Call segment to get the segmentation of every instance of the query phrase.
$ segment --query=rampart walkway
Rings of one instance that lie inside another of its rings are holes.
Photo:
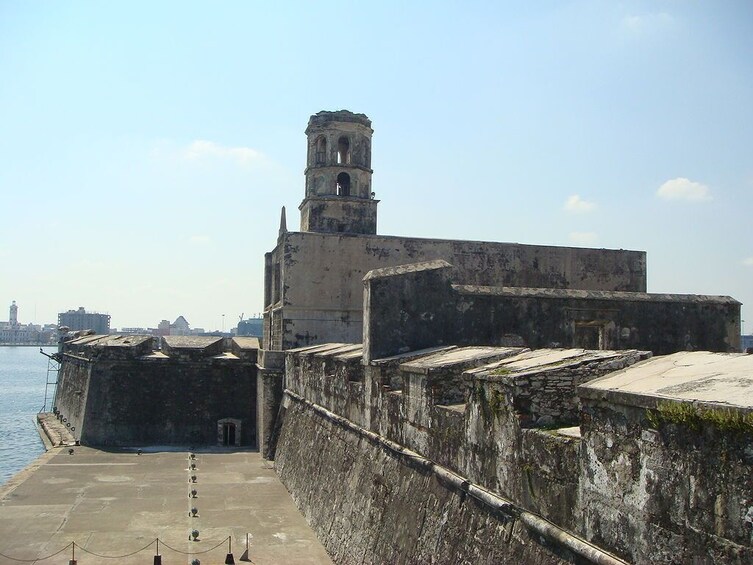
[[[258,565],[277,563],[331,563],[330,559],[298,511],[268,462],[255,452],[195,451],[195,460],[189,459],[189,451],[107,451],[75,446],[71,455],[65,446],[47,453],[0,489],[0,565],[19,563],[4,556],[27,560],[48,556],[75,542],[77,565],[106,564],[136,565],[153,562],[158,537],[163,565],[190,563],[196,557],[204,564],[224,563],[228,548],[227,538],[232,535],[232,550],[236,563],[243,563],[246,533],[251,533],[250,559]],[[72,547],[38,564],[67,564],[72,557]],[[192,530],[199,530],[198,541],[189,541]],[[147,549],[129,557],[122,557],[148,545]],[[204,552],[216,546],[214,550],[196,556],[184,554]],[[197,517],[190,516],[192,507],[198,510]],[[191,497],[191,490],[197,490],[196,498]],[[119,557],[108,559],[94,555]]]

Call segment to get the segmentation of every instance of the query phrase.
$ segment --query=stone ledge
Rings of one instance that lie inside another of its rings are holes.
[[[39,413],[36,418],[41,430],[47,438],[47,442],[43,436],[42,438],[47,450],[51,447],[59,447],[76,445],[76,440],[67,427],[63,423],[58,420],[56,415],[52,413]]]

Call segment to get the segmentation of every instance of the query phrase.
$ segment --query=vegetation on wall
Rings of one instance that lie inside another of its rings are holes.
[[[479,384],[475,389],[475,396],[480,407],[483,416],[485,420],[489,420],[493,417],[497,418],[502,414],[503,408],[507,401],[503,392],[496,390],[492,390],[488,392],[484,386]]]
[[[753,413],[744,413],[737,410],[717,408],[703,408],[690,403],[673,401],[659,401],[655,410],[647,410],[646,417],[651,426],[657,429],[664,424],[673,424],[685,426],[695,431],[699,431],[704,425],[710,425],[724,432],[753,433]]]

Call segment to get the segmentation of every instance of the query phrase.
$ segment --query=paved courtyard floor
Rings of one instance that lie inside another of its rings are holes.
[[[162,565],[189,564],[196,558],[204,565],[225,563],[230,535],[235,563],[277,564],[332,563],[277,477],[270,462],[264,461],[258,453],[249,451],[197,450],[193,461],[189,459],[189,451],[146,449],[141,453],[123,450],[107,451],[75,446],[72,456],[65,447],[51,450],[0,488],[0,564],[18,564],[22,560],[47,565],[68,565],[73,556],[74,542],[77,565],[125,564],[153,565],[158,537]],[[250,551],[246,557],[246,534],[251,534]],[[198,530],[198,541],[188,540],[193,530]],[[190,516],[192,507],[198,510],[197,516]],[[61,551],[56,556],[35,561]]]

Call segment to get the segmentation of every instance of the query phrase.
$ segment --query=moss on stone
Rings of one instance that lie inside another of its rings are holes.
[[[698,432],[703,425],[710,425],[723,432],[746,433],[753,434],[753,413],[743,413],[739,411],[730,409],[701,408],[689,403],[673,401],[660,401],[655,410],[647,410],[646,417],[651,426],[658,429],[664,424],[671,424],[682,425]]]
[[[489,400],[489,404],[491,411],[494,415],[494,416],[499,417],[503,403],[505,402],[505,398],[503,393],[498,391],[493,391]]]

